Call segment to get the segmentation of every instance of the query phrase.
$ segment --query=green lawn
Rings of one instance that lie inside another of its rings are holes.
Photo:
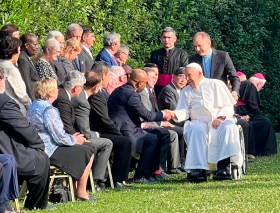
[[[206,183],[196,184],[186,183],[184,175],[179,175],[165,182],[151,185],[134,185],[131,189],[119,190],[113,190],[100,194],[95,194],[99,199],[98,203],[82,202],[71,202],[66,204],[60,205],[57,210],[39,212],[51,212],[55,213],[62,212],[105,212],[109,213],[114,212],[118,213],[131,212],[191,212],[232,213],[240,212],[244,213],[271,212],[280,212],[280,172],[279,168],[280,162],[280,154],[269,157],[257,157],[255,162],[249,164],[249,174],[240,180],[217,182],[210,180]],[[280,134],[277,134],[278,148],[280,144]],[[31,211],[35,213],[40,211]]]

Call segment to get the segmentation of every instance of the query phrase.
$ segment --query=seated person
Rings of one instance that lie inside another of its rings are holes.
[[[95,180],[95,184],[98,184],[98,181],[104,181],[107,164],[111,153],[112,147],[112,141],[106,138],[87,138],[82,134],[80,134],[81,129],[76,129],[76,121],[75,110],[72,105],[71,99],[80,95],[83,90],[86,80],[83,73],[76,70],[71,70],[67,75],[64,80],[63,84],[59,86],[58,92],[58,96],[54,102],[53,101],[53,106],[57,108],[60,113],[60,116],[63,123],[65,132],[76,137],[77,135],[82,137],[84,141],[83,144],[97,151],[93,167],[94,172],[93,175]],[[96,191],[102,190],[96,185]]]
[[[188,171],[187,180],[191,182],[196,182],[207,181],[206,172],[208,169],[208,163],[217,163],[218,168],[214,176],[213,175],[214,180],[224,180],[231,179],[229,168],[229,163],[232,162],[241,167],[243,161],[240,150],[240,144],[237,135],[238,135],[238,131],[234,123],[233,115],[234,111],[233,107],[236,102],[230,92],[222,81],[214,79],[208,79],[203,76],[202,69],[200,65],[196,63],[192,63],[188,65],[187,64],[185,74],[188,79],[188,85],[182,90],[176,110],[174,111],[174,120],[179,122],[186,120],[184,127],[184,136],[188,147],[185,168]]]
[[[167,154],[167,157],[163,152],[163,148],[161,151],[161,157],[160,161],[161,169],[166,172],[172,174],[185,172],[178,169],[180,166],[179,143],[179,138],[184,150],[184,144],[185,144],[183,136],[183,127],[176,127],[168,121],[158,122],[147,122],[143,120],[141,125],[143,129],[149,132],[150,129],[155,129],[163,134],[168,131],[170,138],[170,142]],[[146,87],[143,91],[139,93],[141,97],[141,101],[147,110],[152,111],[159,111],[157,103],[156,96],[154,91],[154,87],[157,81],[158,76],[156,71],[151,68],[144,67],[143,70],[147,73],[148,79],[148,83]],[[166,166],[166,156],[167,158],[167,169]]]
[[[127,83],[127,77],[126,72],[123,67],[117,66],[112,66],[110,71],[111,77],[107,89],[106,87],[106,91],[110,94],[118,87],[123,85]]]
[[[124,187],[123,181],[127,181],[131,155],[131,142],[128,138],[116,135],[107,134],[105,135],[99,133],[101,132],[95,132],[90,130],[90,123],[95,122],[95,120],[89,119],[90,115],[91,107],[88,101],[88,98],[95,95],[100,92],[101,82],[102,73],[94,71],[89,71],[85,73],[86,82],[84,86],[84,89],[78,97],[72,98],[71,102],[75,111],[76,123],[76,129],[83,134],[88,140],[96,138],[94,142],[96,143],[96,140],[111,140],[113,144],[113,150],[112,148],[113,156],[112,175],[114,184],[116,188],[120,188]],[[100,127],[103,123],[96,121]],[[105,138],[96,139],[100,136],[105,137]],[[102,106],[102,110],[106,108],[105,106]],[[94,171],[98,170],[97,167]],[[97,116],[100,118],[103,116]]]
[[[238,109],[241,116],[245,115],[249,115],[250,121],[253,125],[255,140],[255,155],[260,155],[265,156],[275,154],[277,153],[277,145],[275,133],[271,122],[269,119],[262,115],[260,108],[261,106],[259,94],[258,92],[263,88],[266,82],[265,78],[261,73],[257,73],[248,80],[242,82],[240,88],[240,97],[238,101]]]
[[[8,154],[0,154],[0,206],[0,212],[13,211],[9,203],[10,200],[14,200],[19,197],[18,185],[17,170],[16,162],[13,156],[12,156]]]
[[[131,72],[130,77],[127,84],[117,88],[110,96],[108,102],[108,112],[110,117],[114,122],[118,130],[123,135],[128,137],[132,142],[132,154],[136,157],[140,157],[137,167],[135,171],[134,180],[135,183],[149,183],[154,180],[149,177],[153,176],[158,174],[152,174],[159,169],[161,148],[169,144],[170,139],[168,136],[163,140],[157,132],[152,130],[148,132],[143,130],[141,127],[141,118],[147,121],[161,121],[164,119],[170,119],[171,111],[148,111],[142,103],[140,95],[138,93],[144,90],[147,84],[148,80],[146,72],[140,69],[136,69]]]
[[[19,179],[26,180],[28,192],[24,207],[30,209],[43,209],[47,208],[50,168],[49,158],[44,151],[45,147],[44,143],[32,126],[23,115],[18,104],[12,99],[4,93],[6,80],[4,74],[4,70],[0,67],[0,139],[0,154],[9,154],[15,157]]]
[[[58,95],[57,83],[55,79],[51,78],[43,78],[34,84],[34,94],[36,98],[30,107],[27,113],[27,118],[33,125],[44,142],[46,147],[46,152],[50,159],[50,163],[70,175],[75,180],[74,185],[75,194],[78,200],[84,201],[87,200],[94,200],[94,198],[90,198],[86,190],[87,182],[93,161],[93,151],[87,146],[82,145],[84,141],[83,136],[78,134],[72,135],[66,133],[58,111],[52,104],[56,99]]]

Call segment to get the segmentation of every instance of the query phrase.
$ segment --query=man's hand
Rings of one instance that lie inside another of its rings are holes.
[[[176,127],[168,121],[163,121],[162,123],[162,127]]]
[[[164,118],[168,121],[174,118],[174,112],[173,112],[170,110],[166,110],[168,109],[164,110],[165,114],[165,117]]]
[[[241,116],[241,119],[248,121],[249,121],[250,118],[249,115],[243,115],[245,116]]]
[[[238,96],[236,91],[232,91],[232,93],[231,93],[233,97],[236,101],[238,100]]]
[[[158,126],[151,124],[153,123],[148,122],[144,122],[142,123],[141,124],[141,128],[144,129],[149,129],[153,128],[158,127]]]
[[[83,144],[84,143],[86,139],[85,140],[84,135],[77,132],[78,133],[73,134],[73,136],[76,140],[76,144]]]
[[[213,120],[212,125],[213,128],[217,129],[219,125],[224,121],[220,119],[218,119],[217,118]]]

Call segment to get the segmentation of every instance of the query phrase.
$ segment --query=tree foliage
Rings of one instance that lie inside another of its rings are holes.
[[[108,31],[115,31],[121,34],[123,43],[127,44],[132,49],[132,56],[129,62],[133,67],[140,67],[149,60],[149,56],[151,51],[161,46],[160,41],[160,31],[167,26],[172,26],[177,32],[178,37],[177,46],[186,50],[190,55],[194,53],[194,49],[192,45],[192,37],[198,31],[205,31],[209,33],[214,47],[229,52],[237,70],[242,70],[249,78],[253,73],[262,72],[266,77],[268,82],[261,94],[263,106],[263,112],[272,120],[275,127],[279,130],[280,118],[279,106],[280,98],[278,90],[280,79],[280,74],[278,70],[280,66],[280,44],[279,40],[280,34],[280,0],[179,0],[175,1],[165,0],[110,0],[106,1],[96,0],[70,0],[66,1],[58,0],[14,0],[12,1],[1,1],[0,15],[2,19],[2,24],[13,23],[19,26],[21,32],[33,32],[38,36],[41,43],[45,41],[47,33],[51,30],[58,30],[64,33],[67,26],[71,23],[90,24],[95,31],[97,41],[93,51],[95,55],[102,47],[102,38]]]

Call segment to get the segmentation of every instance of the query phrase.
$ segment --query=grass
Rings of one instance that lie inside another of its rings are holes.
[[[249,173],[243,179],[239,180],[217,182],[210,180],[206,183],[195,184],[187,183],[184,175],[178,175],[165,182],[151,185],[134,185],[130,189],[118,190],[113,190],[100,194],[96,194],[99,200],[97,203],[83,202],[71,202],[58,206],[58,209],[49,211],[31,211],[34,212],[50,212],[54,213],[69,212],[89,213],[92,212],[105,212],[109,213],[114,212],[118,213],[143,212],[147,213],[166,212],[197,212],[201,213],[205,212],[218,213],[239,213],[280,212],[280,172],[279,168],[280,162],[280,154],[268,157],[257,157],[254,162],[249,164]],[[277,134],[278,148],[280,144],[280,133]]]

